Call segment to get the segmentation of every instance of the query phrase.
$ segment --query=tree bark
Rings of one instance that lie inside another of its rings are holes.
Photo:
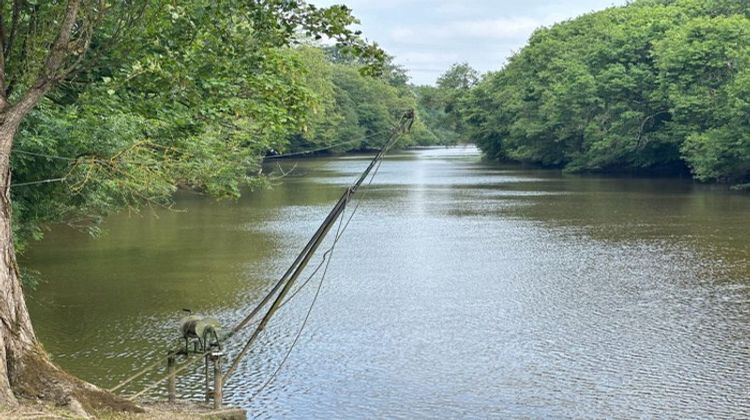
[[[4,90],[0,91],[0,169],[0,405],[13,406],[18,404],[20,398],[38,399],[70,407],[78,414],[90,413],[101,408],[132,411],[142,411],[134,404],[69,375],[50,361],[35,336],[24,297],[13,243],[11,198],[10,194],[11,180],[10,158],[15,136],[22,121],[56,83],[66,54],[66,49],[81,0],[69,0],[59,36],[52,46],[43,68],[36,81],[16,104],[10,105],[4,96]],[[5,72],[1,65],[0,72]]]
[[[60,67],[65,56],[65,48],[70,39],[71,33],[80,5],[80,0],[69,0],[61,24],[59,33],[51,48],[43,67],[34,84],[15,105],[10,105],[5,96],[5,44],[0,52],[0,151],[0,404],[9,405],[17,404],[17,394],[34,393],[41,383],[49,379],[60,379],[66,375],[49,361],[36,339],[24,297],[13,243],[11,199],[10,195],[11,177],[10,157],[15,136],[22,121],[49,89],[54,82],[54,75]]]
[[[80,5],[80,0],[69,0],[61,24],[60,31],[35,82],[16,104],[11,105],[6,98],[5,37],[3,32],[3,44],[0,48],[0,405],[13,406],[18,405],[18,397],[25,396],[53,400],[57,403],[72,403],[76,380],[51,363],[37,341],[25,301],[19,274],[13,241],[12,222],[12,210],[10,193],[11,179],[10,156],[15,136],[22,120],[34,107],[55,82],[55,76],[65,57],[65,51]]]
[[[36,340],[26,306],[20,281],[12,237],[11,216],[10,187],[11,177],[9,160],[13,139],[17,130],[17,124],[11,116],[6,113],[0,117],[3,121],[0,125],[0,402],[13,405],[16,401],[12,390],[12,386],[23,367],[23,357],[35,348]]]
[[[16,406],[21,398],[39,399],[61,405],[68,405],[78,414],[84,415],[103,408],[112,410],[143,411],[130,401],[124,400],[70,375],[51,362],[36,339],[25,301],[19,274],[13,241],[10,188],[11,184],[10,157],[15,136],[22,121],[44,96],[53,87],[73,68],[62,68],[71,54],[70,47],[80,41],[82,50],[88,49],[92,28],[76,40],[72,38],[82,0],[67,0],[65,10],[59,22],[60,26],[57,37],[51,46],[41,69],[34,82],[16,103],[10,104],[6,95],[5,42],[0,42],[0,405]],[[18,18],[16,10],[12,19],[16,22]]]

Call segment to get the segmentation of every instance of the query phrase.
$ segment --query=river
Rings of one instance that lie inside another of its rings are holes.
[[[337,247],[319,296],[306,327],[284,366],[266,387],[262,387],[284,357],[308,309],[317,286],[316,279],[279,313],[225,389],[228,402],[248,408],[252,416],[299,418],[443,417],[749,417],[750,403],[750,196],[685,180],[563,175],[558,171],[483,163],[475,147],[403,151],[388,156]],[[196,194],[178,194],[174,210],[162,209],[112,217],[104,223],[105,236],[96,240],[67,228],[55,228],[22,259],[24,264],[42,273],[43,282],[27,298],[37,333],[54,360],[76,375],[107,388],[163,355],[176,339],[183,308],[218,317],[228,325],[238,320],[285,270],[344,189],[367,166],[367,156],[281,161],[284,170],[295,169],[268,190],[247,193],[241,200],[219,202]],[[200,380],[195,375],[179,379],[181,396],[201,398]]]

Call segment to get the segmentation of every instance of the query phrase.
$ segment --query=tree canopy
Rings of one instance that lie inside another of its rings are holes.
[[[122,9],[135,15],[127,18],[128,36],[120,35],[125,19],[112,19],[92,34],[88,56],[79,70],[45,98],[24,121],[15,142],[13,157],[13,217],[17,247],[22,251],[29,239],[41,237],[46,226],[59,222],[96,231],[100,218],[126,207],[137,208],[143,205],[168,205],[175,188],[188,188],[219,197],[237,197],[243,188],[262,186],[267,179],[259,175],[265,154],[327,148],[333,151],[357,150],[380,146],[404,110],[418,107],[404,70],[394,65],[380,48],[365,41],[348,27],[356,21],[344,5],[321,9],[298,1],[228,2],[220,6],[209,0],[183,2],[147,1]],[[433,144],[439,139],[420,121],[401,144]],[[337,42],[335,47],[324,47],[315,40],[325,36]]]
[[[640,0],[623,7],[614,7],[535,31],[525,48],[512,57],[502,70],[486,75],[462,103],[467,133],[490,158],[528,162],[563,167],[572,171],[691,171],[698,180],[740,182],[750,177],[750,144],[747,100],[750,87],[747,64],[750,57],[750,8],[746,2],[703,0]]]
[[[441,144],[453,144],[468,140],[463,136],[466,132],[463,102],[471,90],[480,80],[480,74],[467,63],[456,63],[443,73],[438,79],[435,86],[417,86],[413,88],[417,96],[419,115]]]

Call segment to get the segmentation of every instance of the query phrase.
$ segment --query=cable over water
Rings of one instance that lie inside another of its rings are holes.
[[[273,302],[223,376],[222,382],[226,383],[232,376],[240,362],[276,312],[296,296],[298,292],[308,284],[325,262],[325,268],[316,297],[324,280],[332,254],[337,242],[348,226],[361,203],[361,198],[344,224],[344,212],[351,199],[369,176],[373,174],[367,185],[371,184],[386,154],[396,143],[401,135],[409,131],[414,121],[414,112],[410,110],[403,115],[398,124],[391,132],[391,136],[356,181],[347,188],[313,236],[308,242],[289,268],[279,280],[249,314],[230,330],[229,339],[249,324],[273,298]],[[333,244],[326,252],[322,261],[313,272],[289,298],[285,299],[300,276],[336,221],[339,221],[339,227],[336,233]],[[185,370],[211,353],[211,349],[190,359],[181,365],[171,374],[166,375],[150,383],[131,398],[137,398],[143,395],[171,377]],[[115,391],[159,366],[166,358],[148,366],[109,390]],[[284,358],[286,360],[302,332],[317,299],[314,299],[292,345]],[[280,366],[258,392],[262,390],[275,377],[284,362]]]
[[[316,153],[333,149],[337,147],[358,142],[362,142],[366,140],[393,133],[393,129],[390,129],[370,134],[360,138],[345,141],[333,144],[318,148],[276,155],[269,155],[264,157],[264,160],[284,159],[285,158],[300,156]]]
[[[373,159],[357,180],[347,188],[339,200],[321,225],[294,262],[274,288],[258,307],[239,323],[234,332],[245,326],[251,320],[279,289],[281,289],[273,303],[247,341],[245,345],[232,363],[223,377],[222,382],[226,384],[234,372],[242,359],[278,309],[286,296],[336,221],[343,213],[350,199],[367,178],[370,173],[384,157],[388,150],[395,144],[399,137],[410,129],[414,118],[414,112],[406,112],[389,140]]]

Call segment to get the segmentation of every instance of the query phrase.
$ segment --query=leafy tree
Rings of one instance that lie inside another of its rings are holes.
[[[381,73],[377,78],[360,72],[357,60],[343,58],[328,48],[327,53],[332,62],[324,60],[319,50],[307,54],[308,62],[306,66],[312,69],[311,76],[317,80],[314,92],[323,93],[325,97],[325,110],[314,115],[308,130],[294,136],[293,145],[301,149],[314,150],[325,147],[329,151],[338,152],[362,150],[381,146],[389,137],[393,128],[406,110],[417,108],[417,98],[408,82],[408,77],[404,69],[393,63],[391,58],[386,59]],[[421,145],[434,144],[439,140],[421,119],[422,114],[413,126],[411,132],[401,138],[399,145],[404,146],[417,143]]]
[[[419,86],[414,88],[417,98],[419,112],[426,124],[442,144],[455,144],[460,140],[465,131],[463,114],[464,106],[463,102],[471,90],[478,82],[480,78],[478,72],[465,63],[454,65],[438,78],[436,86]]]
[[[455,64],[437,79],[437,86],[443,100],[446,117],[445,123],[448,129],[456,133],[460,136],[464,131],[462,109],[462,102],[470,89],[474,87],[479,81],[479,73],[466,63]]]
[[[740,15],[710,17],[697,17],[670,31],[655,44],[654,53],[658,59],[660,84],[671,105],[673,131],[686,140],[682,145],[683,155],[699,179],[726,179],[731,180],[742,179],[750,173],[750,122],[748,118],[748,94],[750,90],[750,48],[750,20]]]
[[[437,79],[437,85],[440,89],[451,90],[468,90],[477,84],[480,78],[479,73],[475,70],[467,63],[458,63],[453,65],[443,74]]]
[[[433,134],[435,138],[426,142],[426,144],[454,144],[458,142],[460,135],[456,132],[451,120],[451,116],[446,112],[446,108],[444,91],[434,86],[417,86],[413,88],[417,98],[417,106],[418,114]]]
[[[507,159],[562,167],[572,171],[684,171],[689,167],[697,178],[705,180],[742,180],[750,176],[750,148],[746,138],[746,103],[747,23],[750,10],[746,2],[695,0],[655,1],[644,0],[582,16],[535,32],[526,47],[513,57],[501,71],[488,74],[469,94],[461,110],[469,134],[490,158]]]
[[[62,221],[89,226],[101,216],[123,207],[165,203],[178,185],[198,189],[217,196],[236,196],[242,186],[253,184],[260,156],[270,147],[283,147],[289,134],[304,128],[309,116],[307,108],[319,103],[305,74],[300,51],[290,48],[300,42],[299,34],[309,38],[327,36],[340,44],[341,49],[364,58],[368,74],[376,74],[384,53],[347,28],[356,21],[345,6],[318,8],[300,1],[272,0],[254,2],[195,0],[180,2],[161,0],[133,0],[114,2],[100,0],[0,1],[0,244],[0,286],[5,292],[0,315],[0,404],[15,405],[17,396],[49,399],[61,404],[77,400],[87,409],[108,406],[129,407],[109,394],[69,376],[49,361],[36,339],[24,301],[12,236],[22,241],[40,234],[43,224]]]

